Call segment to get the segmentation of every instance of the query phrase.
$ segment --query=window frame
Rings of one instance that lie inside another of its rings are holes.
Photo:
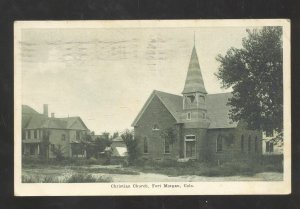
[[[143,153],[145,154],[149,154],[149,147],[148,138],[146,137],[144,137],[143,142]]]
[[[191,120],[191,112],[187,112],[187,118],[185,119],[190,120]]]
[[[153,131],[159,131],[160,129],[158,125],[159,124],[154,124],[152,128]]]
[[[61,136],[61,140],[64,141],[66,141],[66,134],[63,133]]]
[[[29,130],[27,131],[28,135],[27,133],[28,138],[26,139],[31,139],[31,130]]]
[[[80,140],[80,131],[78,130],[76,130],[76,140]]]
[[[219,134],[217,138],[216,139],[216,152],[219,153],[223,151],[223,139],[224,137],[223,136]]]
[[[254,141],[255,145],[254,148],[255,153],[258,153],[258,138],[259,137],[255,136],[255,143]]]
[[[170,147],[171,147],[169,142],[167,142],[167,139],[164,139],[164,154],[170,154],[171,152]],[[168,148],[168,152],[166,152],[166,144]]]
[[[241,138],[241,152],[244,152],[245,150],[245,143],[244,136],[242,133]]]
[[[249,154],[250,152],[251,154],[251,148],[252,142],[251,144],[252,139],[251,135],[248,136],[248,140],[247,143],[248,141],[247,146],[248,150],[247,148]]]

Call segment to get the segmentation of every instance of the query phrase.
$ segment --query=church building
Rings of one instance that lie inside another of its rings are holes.
[[[132,124],[134,128],[135,139],[138,140],[138,149],[143,158],[150,158],[156,160],[168,159],[183,160],[193,159],[203,161],[224,162],[239,159],[249,159],[262,154],[262,132],[255,130],[249,130],[243,121],[236,122],[232,121],[229,116],[230,106],[227,104],[233,93],[226,93],[210,94],[206,91],[201,71],[195,46],[194,45],[192,52],[188,68],[185,84],[181,95],[176,95],[160,91],[154,90],[142,108]]]

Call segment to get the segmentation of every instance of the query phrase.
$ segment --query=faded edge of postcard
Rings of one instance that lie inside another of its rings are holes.
[[[256,194],[289,194],[291,190],[291,62],[290,21],[285,19],[247,20],[161,20],[123,21],[16,21],[14,27],[14,195],[19,196],[81,196],[96,195],[103,196],[120,195],[233,195]],[[231,93],[220,89],[214,82],[219,82],[214,76],[218,69],[216,58],[218,54],[223,54],[232,47],[241,48],[242,37],[247,36],[246,29],[260,29],[264,27],[278,26],[282,28],[283,70],[283,134],[284,142],[278,155],[274,154],[277,149],[273,143],[264,138],[278,134],[273,129],[271,134],[264,131],[241,129],[237,122],[229,121],[227,99]],[[260,157],[282,165],[282,171],[267,170],[256,173],[248,170],[251,174],[239,173],[230,169],[247,167],[247,160],[235,165],[228,163],[243,158],[252,160]],[[48,115],[48,109],[53,108],[56,114]],[[134,151],[142,156],[139,160],[135,159]],[[169,133],[165,127],[175,126]],[[210,164],[201,163],[207,158]],[[131,162],[145,163],[135,165]]]

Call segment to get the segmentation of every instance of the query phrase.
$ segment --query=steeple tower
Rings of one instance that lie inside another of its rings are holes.
[[[195,45],[196,44],[194,44],[191,56],[187,74],[184,88],[182,93],[185,94],[185,93],[200,92],[204,94],[207,94],[204,84],[202,75],[200,67],[196,50]]]
[[[194,37],[194,44],[188,68],[188,70],[184,87],[182,94],[183,94],[183,109],[184,111],[183,120],[194,122],[198,122],[201,120],[206,119],[206,99],[207,91],[206,91],[201,71],[197,54],[195,44],[195,34]]]

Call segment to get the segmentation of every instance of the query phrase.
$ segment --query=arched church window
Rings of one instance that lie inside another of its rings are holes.
[[[168,139],[164,139],[164,152],[165,154],[169,154],[170,152],[170,143]]]
[[[155,131],[160,130],[158,124],[154,124],[153,127],[152,131],[153,130]]]
[[[258,151],[258,137],[256,135],[255,140],[255,153],[259,152]]]
[[[251,150],[251,135],[249,135],[248,140],[248,151],[250,154]]]
[[[241,150],[243,153],[244,149],[244,135],[242,135],[241,138]]]
[[[195,99],[195,96],[193,95],[189,95],[191,96],[187,96],[191,104],[192,103],[193,103]]]
[[[218,135],[216,142],[216,152],[221,152],[223,149],[223,137],[220,135]]]
[[[147,154],[148,152],[148,141],[147,137],[144,137],[144,153]]]

